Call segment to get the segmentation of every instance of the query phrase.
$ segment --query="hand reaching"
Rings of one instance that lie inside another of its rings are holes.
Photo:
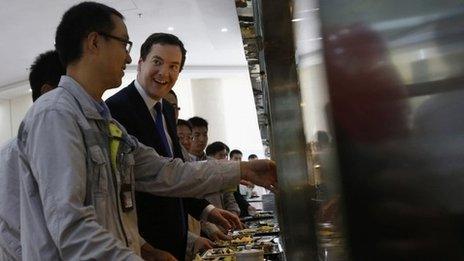
[[[242,162],[240,164],[240,168],[242,176],[242,179],[246,180],[252,183],[263,187],[273,192],[277,192],[277,183],[276,166],[274,162],[269,160],[252,160],[254,161]]]
[[[218,208],[214,208],[209,214],[206,220],[217,225],[225,229],[226,231],[232,229],[239,229],[243,228],[243,226],[238,216],[231,212]]]
[[[168,252],[152,247],[150,244],[146,243],[141,247],[141,255],[144,260],[151,261],[177,261],[177,259]]]
[[[201,251],[202,251],[213,248],[214,243],[208,239],[203,237],[198,237],[198,238],[195,242],[194,248],[194,252],[197,253]]]

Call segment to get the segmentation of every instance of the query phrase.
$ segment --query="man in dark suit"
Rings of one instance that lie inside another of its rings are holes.
[[[152,147],[162,156],[169,157],[182,158],[182,153],[176,131],[175,110],[171,104],[163,100],[164,96],[172,89],[184,64],[186,51],[181,41],[175,35],[160,33],[155,33],[148,37],[141,48],[141,56],[138,62],[137,73],[137,79],[128,86],[109,98],[106,102],[111,111],[112,116],[125,126],[129,134],[136,136],[140,142]],[[149,243],[155,247],[168,251],[180,260],[184,260],[186,247],[187,233],[187,213],[198,219],[203,219],[231,227],[230,223],[239,224],[238,220],[232,214],[213,207],[207,200],[160,197],[136,191],[137,210],[140,234]],[[206,243],[205,248],[212,247]]]

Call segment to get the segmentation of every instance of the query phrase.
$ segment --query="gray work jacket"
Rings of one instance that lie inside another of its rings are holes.
[[[19,178],[17,174],[14,174],[17,169],[19,159],[16,138],[13,138],[6,142],[0,149],[0,260],[4,261],[17,260],[21,260],[20,230],[19,199]]]
[[[38,99],[28,112],[20,126],[18,137],[20,189],[20,212],[22,256],[24,260],[137,260],[141,259],[135,254],[140,249],[136,220],[135,203],[131,209],[123,212],[121,194],[134,198],[134,190],[165,196],[202,198],[210,194],[236,186],[239,182],[240,176],[239,164],[210,162],[196,163],[184,163],[180,160],[160,157],[153,149],[140,143],[133,137],[115,120],[103,118],[98,111],[93,100],[78,83],[68,76],[62,76],[59,87]],[[110,124],[114,124],[120,131],[120,136],[109,130]],[[122,186],[129,184],[129,193],[123,193]]]

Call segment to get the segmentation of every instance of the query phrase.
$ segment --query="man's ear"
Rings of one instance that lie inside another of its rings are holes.
[[[55,87],[46,83],[42,85],[40,91],[41,95],[45,93],[54,89]]]
[[[96,53],[99,47],[100,42],[101,38],[100,38],[98,33],[96,32],[92,32],[88,34],[86,38],[84,38],[83,48],[88,50],[88,51],[92,53]],[[84,49],[83,51],[85,51]]]
[[[144,62],[142,58],[140,58],[137,65],[137,72],[140,72],[141,70],[141,66],[143,62]]]

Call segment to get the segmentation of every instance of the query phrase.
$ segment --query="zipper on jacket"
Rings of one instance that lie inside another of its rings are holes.
[[[125,231],[124,226],[122,221],[121,212],[120,210],[122,209],[120,199],[119,192],[117,184],[116,170],[113,170],[111,166],[111,157],[110,159],[110,170],[112,174],[113,178],[113,185],[115,189],[117,207],[118,219],[121,230],[124,238],[124,242],[127,247],[129,247],[127,236],[126,232]],[[107,129],[105,128],[105,132],[109,138],[107,141],[107,145],[106,143],[107,148],[110,148],[109,143],[109,139],[112,139],[111,134],[109,134]],[[105,122],[105,126],[109,126],[109,122]],[[119,148],[118,151],[119,153]]]

